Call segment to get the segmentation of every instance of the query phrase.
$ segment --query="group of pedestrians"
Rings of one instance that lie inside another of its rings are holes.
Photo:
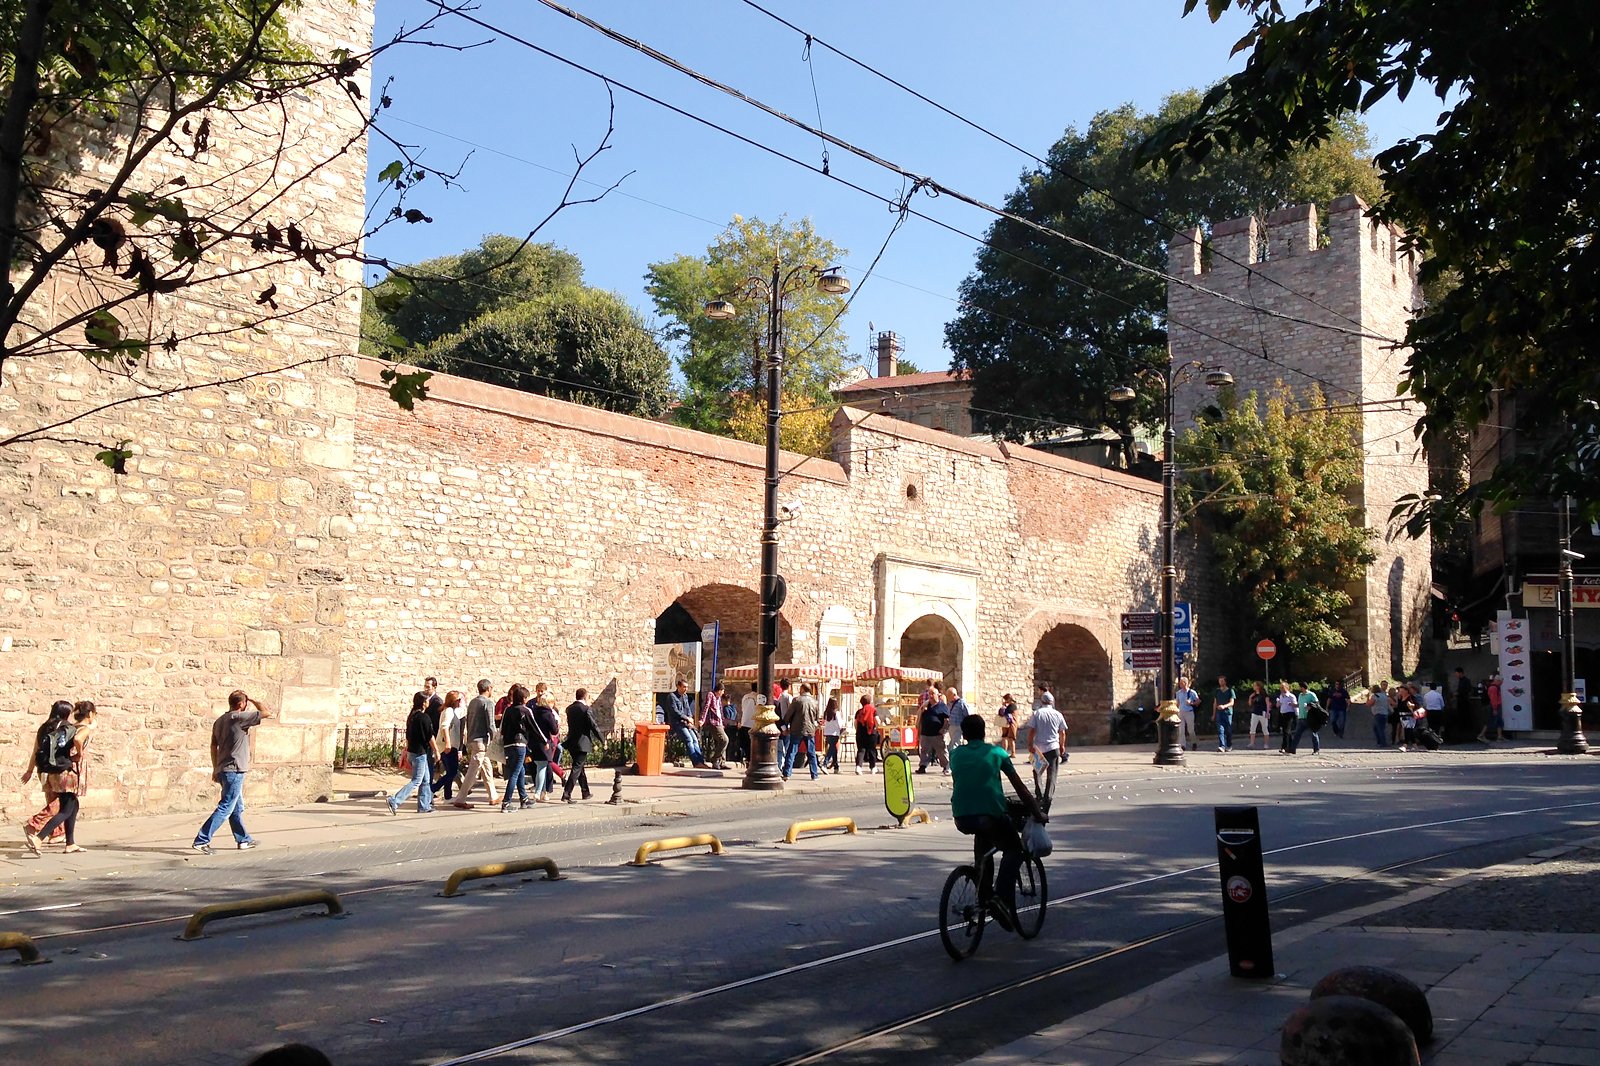
[[[36,855],[43,853],[41,844],[60,840],[65,854],[85,851],[75,838],[81,798],[88,790],[91,742],[97,713],[93,702],[58,700],[52,703],[45,721],[39,727],[21,779],[24,785],[38,775],[44,795],[44,806],[27,821],[24,830],[26,846]]]
[[[566,803],[592,798],[585,764],[604,739],[595,722],[586,689],[580,687],[565,711],[565,733],[548,685],[539,682],[531,692],[523,683],[512,684],[497,702],[493,697],[493,681],[480,678],[475,696],[463,706],[460,690],[439,694],[437,678],[430,676],[414,695],[405,728],[405,757],[402,768],[410,768],[410,779],[386,802],[392,815],[415,793],[418,813],[433,813],[436,794],[459,809],[472,809],[471,795],[481,783],[490,803],[505,812],[554,801],[556,779],[562,780],[560,800]],[[503,767],[503,793],[497,795],[495,765]],[[563,769],[560,759],[564,751],[571,765]]]

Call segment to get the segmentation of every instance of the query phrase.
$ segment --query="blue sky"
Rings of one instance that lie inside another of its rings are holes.
[[[927,370],[948,365],[941,335],[978,245],[914,217],[895,234],[871,278],[861,279],[893,223],[885,204],[617,89],[613,145],[584,174],[604,185],[632,172],[604,201],[563,211],[540,235],[581,257],[587,283],[614,290],[659,326],[642,283],[649,262],[702,251],[733,216],[812,218],[819,231],[850,252],[843,265],[861,290],[842,326],[863,362],[871,325],[900,333],[908,357]],[[984,4],[938,0],[816,4],[761,0],[762,7],[1040,156],[1069,126],[1084,127],[1096,112],[1130,102],[1152,111],[1169,92],[1210,84],[1243,63],[1227,54],[1248,24],[1236,16],[1214,26],[1200,13],[1181,19],[1182,0],[1066,0]],[[385,129],[450,170],[470,151],[459,192],[423,187],[413,202],[436,220],[432,224],[390,226],[368,250],[401,263],[461,250],[492,231],[523,235],[555,204],[573,168],[573,145],[586,154],[604,133],[608,98],[601,82],[502,37],[469,52],[403,46],[378,62],[374,87],[394,78]],[[806,64],[803,38],[740,0],[570,0],[568,6],[809,123],[823,129],[918,173],[997,205],[1016,185],[1029,160],[815,45]],[[823,156],[819,140],[697,83],[531,0],[481,0],[477,18],[816,166]],[[1421,86],[1405,104],[1387,102],[1367,117],[1376,149],[1432,127],[1440,106]],[[830,171],[891,200],[901,194],[899,177],[831,148]],[[425,0],[377,0],[376,41],[387,40],[400,23],[415,25],[433,9]],[[990,217],[952,201],[919,196],[916,207],[972,234],[984,234]],[[432,37],[462,43],[490,40],[493,34],[449,18]],[[395,156],[375,138],[369,155],[373,174]]]

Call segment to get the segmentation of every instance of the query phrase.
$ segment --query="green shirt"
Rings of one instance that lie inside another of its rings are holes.
[[[957,748],[949,754],[953,785],[951,800],[952,816],[957,817],[982,815],[1007,816],[1005,797],[1001,782],[1002,766],[1009,762],[1011,757],[1003,748],[985,743],[968,743]]]
[[[1310,708],[1314,705],[1319,705],[1319,701],[1315,693],[1309,689],[1297,695],[1297,718],[1306,719],[1309,715]]]

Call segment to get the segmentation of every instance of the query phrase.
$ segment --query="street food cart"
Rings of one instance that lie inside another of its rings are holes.
[[[791,681],[790,696],[797,696],[799,683],[806,682],[812,684],[820,712],[825,707],[830,696],[837,696],[839,717],[848,725],[853,722],[854,709],[851,705],[855,675],[850,669],[841,665],[818,663],[776,663],[772,671],[773,685],[785,677]],[[721,680],[730,686],[729,698],[742,699],[743,693],[731,688],[735,682],[756,682],[759,678],[759,663],[728,668],[721,673]],[[841,750],[841,759],[853,756],[853,728],[848,728],[841,735],[841,743],[850,750]],[[825,748],[820,727],[816,739],[816,749],[820,758]],[[776,702],[775,697],[769,692],[769,698]]]
[[[930,683],[938,686],[943,680],[943,673],[933,669],[897,666],[877,666],[856,674],[856,683],[873,685],[875,691],[874,702],[881,718],[888,720],[880,746],[886,751],[895,748],[917,749],[918,743],[918,703],[921,691]]]

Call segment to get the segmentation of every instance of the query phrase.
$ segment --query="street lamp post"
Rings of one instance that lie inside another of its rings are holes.
[[[785,275],[780,261],[775,257],[770,278],[749,277],[738,294],[766,296],[768,303],[767,328],[764,495],[760,559],[760,608],[757,700],[760,705],[750,739],[750,750],[741,787],[754,790],[780,790],[785,786],[777,764],[778,717],[770,699],[779,634],[779,613],[786,596],[786,586],[778,570],[778,483],[779,435],[781,415],[782,319],[785,297],[797,291],[810,278],[819,290],[835,296],[849,291],[850,283],[835,267],[822,268],[812,263],[794,267]],[[721,298],[706,303],[703,313],[713,321],[735,318],[738,310],[728,298]]]
[[[1176,387],[1182,374],[1191,370],[1206,370],[1205,383],[1217,389],[1234,383],[1229,373],[1194,360],[1181,364],[1173,362],[1169,347],[1167,364],[1162,376],[1165,424],[1163,437],[1162,504],[1160,520],[1161,564],[1160,610],[1161,664],[1158,680],[1159,692],[1158,743],[1153,762],[1157,765],[1184,765],[1186,761],[1182,743],[1180,719],[1175,695],[1176,663],[1174,622],[1176,571],[1174,552],[1176,458]],[[1115,402],[1129,402],[1138,395],[1132,387],[1121,386],[1112,390],[1109,398]]]
[[[1588,747],[1582,728],[1582,705],[1575,691],[1575,647],[1573,593],[1573,558],[1578,557],[1571,547],[1571,496],[1563,497],[1559,520],[1560,557],[1558,585],[1558,605],[1562,663],[1562,692],[1560,698],[1560,736],[1557,743],[1557,752],[1564,754],[1586,754]]]

